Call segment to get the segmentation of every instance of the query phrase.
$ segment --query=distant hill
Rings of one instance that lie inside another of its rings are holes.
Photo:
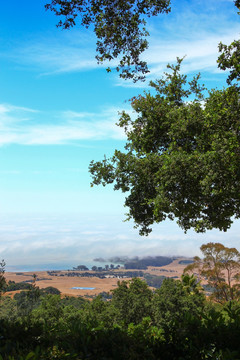
[[[132,258],[130,258],[126,256],[116,256],[108,259],[100,258],[95,258],[94,261],[103,263],[105,262],[109,262],[109,261],[115,264],[119,264],[124,265],[125,269],[135,269],[146,270],[148,266],[162,267],[172,263],[176,258],[177,257],[157,256],[150,256],[141,258],[137,256]]]
[[[127,260],[124,264],[125,269],[143,269],[141,270],[147,269],[148,266],[152,266],[159,267],[165,266],[172,263],[172,262],[175,258],[163,256],[149,257],[141,258],[139,258],[138,257],[131,259]]]

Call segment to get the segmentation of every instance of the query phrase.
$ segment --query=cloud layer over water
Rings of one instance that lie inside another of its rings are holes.
[[[171,225],[164,223],[154,228],[154,232],[147,237],[139,237],[137,230],[133,229],[131,223],[123,223],[117,216],[99,217],[79,215],[75,216],[68,216],[46,217],[42,216],[36,217],[2,217],[0,223],[0,249],[1,257],[5,259],[8,267],[20,265],[22,269],[34,264],[36,266],[43,264],[47,264],[53,268],[62,264],[62,267],[72,267],[81,264],[88,264],[93,263],[93,259],[99,257],[108,258],[116,256],[126,256],[130,257],[139,256],[189,256],[200,255],[199,248],[203,243],[210,242],[222,242],[227,246],[233,246],[238,247],[238,226],[237,222],[229,232],[227,242],[223,233],[216,231],[207,232],[206,234],[196,234],[192,232],[185,234],[173,223]],[[94,227],[94,231],[90,230]]]

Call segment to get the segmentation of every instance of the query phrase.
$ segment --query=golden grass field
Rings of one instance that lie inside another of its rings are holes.
[[[126,273],[125,277],[120,279],[116,278],[110,278],[100,279],[97,277],[82,277],[54,276],[50,276],[47,271],[27,272],[21,273],[24,275],[17,275],[17,272],[6,272],[5,277],[7,281],[12,280],[10,281],[20,282],[33,279],[33,274],[36,274],[38,279],[39,279],[36,283],[39,288],[44,288],[50,286],[54,287],[60,290],[62,295],[79,296],[83,296],[96,295],[104,291],[108,292],[112,290],[117,287],[118,281],[126,280],[130,280],[127,270],[120,270]],[[149,267],[148,270],[143,271],[153,275],[171,277],[176,277],[180,278],[186,265],[179,264],[180,259],[175,260],[170,264],[166,266],[160,267]],[[87,290],[71,289],[74,287],[94,287],[94,290]],[[58,275],[63,274],[67,274],[67,271],[57,271]],[[18,291],[13,291],[5,294],[12,296]],[[80,273],[82,271],[77,271]],[[112,273],[114,274],[114,270]]]

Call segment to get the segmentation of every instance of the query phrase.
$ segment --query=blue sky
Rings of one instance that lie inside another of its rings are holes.
[[[216,62],[218,54],[217,44],[221,41],[227,44],[240,36],[240,20],[232,0],[172,0],[172,13],[149,20],[148,25],[150,33],[148,50],[142,57],[148,61],[150,72],[145,83],[135,84],[121,80],[114,71],[108,74],[103,66],[96,65],[95,56],[95,37],[92,32],[77,27],[66,32],[55,26],[58,20],[52,13],[44,11],[45,1],[14,0],[1,2],[0,23],[0,213],[0,257],[5,259],[9,268],[14,265],[39,267],[45,264],[71,266],[89,262],[96,256],[133,255],[199,255],[199,247],[203,242],[219,241],[228,246],[238,246],[239,221],[235,221],[231,230],[226,233],[213,231],[198,235],[191,231],[186,235],[173,223],[166,222],[155,226],[152,234],[147,238],[139,236],[132,223],[122,222],[127,211],[123,206],[124,197],[110,188],[91,188],[88,167],[91,160],[101,160],[104,155],[111,155],[115,148],[123,149],[125,140],[124,134],[115,124],[118,119],[118,111],[127,110],[131,113],[128,99],[148,89],[148,82],[161,76],[168,62],[173,63],[177,57],[186,56],[182,70],[190,75],[201,71],[203,82],[209,87],[224,87],[226,75],[218,70]]]

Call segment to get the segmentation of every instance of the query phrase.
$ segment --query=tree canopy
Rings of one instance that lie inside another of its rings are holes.
[[[150,83],[151,87],[155,90],[154,95],[149,91],[132,99],[131,105],[137,117],[131,118],[129,114],[123,112],[119,121],[118,125],[125,130],[127,141],[124,152],[116,150],[112,157],[99,162],[91,162],[90,169],[93,178],[92,185],[104,185],[114,183],[114,189],[126,193],[125,205],[129,208],[128,219],[132,218],[135,222],[136,226],[140,226],[140,234],[145,235],[151,231],[150,225],[161,222],[167,218],[171,220],[177,219],[178,225],[186,231],[192,227],[198,232],[203,232],[208,229],[216,228],[225,231],[231,226],[233,216],[240,218],[240,195],[239,191],[240,181],[239,159],[240,149],[240,112],[239,89],[234,85],[222,90],[212,90],[208,92],[208,96],[204,98],[204,86],[199,85],[199,74],[189,82],[186,75],[181,74],[180,68],[182,59],[177,59],[177,65],[168,65],[169,72],[162,79]]]
[[[119,58],[119,63],[116,68],[120,73],[120,77],[125,79],[131,78],[135,81],[140,79],[143,80],[148,70],[147,63],[140,59],[140,55],[147,49],[148,43],[146,38],[149,34],[146,28],[146,18],[170,11],[170,0],[143,0],[139,1],[133,0],[73,0],[53,0],[44,6],[62,18],[57,25],[64,29],[68,29],[76,25],[78,20],[81,25],[87,28],[92,24],[97,38],[96,50],[97,54],[96,58],[99,63]],[[107,70],[111,71],[109,67]]]

